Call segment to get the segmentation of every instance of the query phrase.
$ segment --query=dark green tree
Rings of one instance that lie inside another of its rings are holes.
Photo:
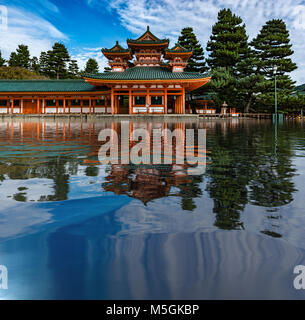
[[[48,52],[48,55],[47,64],[50,68],[50,76],[55,78],[58,79],[64,79],[68,77],[68,70],[67,65],[69,61],[70,63],[70,56],[67,49],[64,44],[58,42],[53,45],[52,50]]]
[[[76,60],[71,60],[69,64],[68,73],[69,71],[69,78],[75,79],[79,78],[79,68]]]
[[[48,76],[48,56],[46,52],[41,52],[39,60],[40,69],[40,73],[46,76]]]
[[[0,67],[4,66],[6,61],[4,61],[6,60],[2,58],[2,54],[0,49]]]
[[[277,82],[279,90],[279,101],[292,92],[294,88],[294,83],[288,74],[298,68],[297,67],[290,57],[293,53],[292,46],[290,43],[289,32],[284,21],[280,19],[272,19],[274,20],[267,21],[256,38],[251,42],[258,60],[258,65],[259,73],[264,76],[264,81],[262,85],[262,93],[257,99],[259,104],[263,107],[265,111],[271,111],[274,104],[274,67],[277,67]]]
[[[91,58],[90,57],[86,64],[85,71],[85,73],[88,73],[95,74],[99,72],[99,67],[98,63],[95,59]]]
[[[213,100],[218,108],[219,112],[221,105],[225,102],[230,105],[234,105],[237,93],[236,84],[236,78],[232,75],[231,69],[227,68],[219,67],[211,71],[212,79],[209,84],[209,89],[212,93]],[[207,89],[203,87],[203,90]]]
[[[247,113],[251,111],[254,112],[256,111],[252,106],[256,96],[263,90],[264,76],[260,72],[259,59],[254,50],[250,50],[248,55],[242,60],[237,64],[236,87],[237,92],[237,96],[236,100],[239,111]]]
[[[28,46],[24,45],[19,45],[16,51],[11,53],[9,61],[9,66],[12,67],[21,67],[27,69],[31,68],[30,67],[30,53],[28,49]]]
[[[185,69],[185,71],[196,72],[203,72],[207,71],[206,62],[205,63],[204,53],[203,49],[191,27],[187,27],[189,28],[183,28],[181,32],[181,36],[179,37],[178,42],[181,46],[185,48],[193,51],[193,55],[192,56],[189,60],[188,65]]]
[[[217,67],[231,68],[233,73],[235,73],[237,63],[249,54],[248,38],[245,27],[241,18],[232,13],[231,9],[223,9],[218,14],[218,20],[212,29],[212,34],[206,48],[210,53],[209,57],[206,61],[211,69],[219,68]]]
[[[30,70],[36,73],[39,73],[40,71],[39,59],[38,58],[34,56],[30,61]]]
[[[111,72],[112,70],[112,68],[108,66],[107,65],[104,69],[104,72]]]
[[[248,44],[248,38],[245,27],[241,18],[232,13],[231,9],[223,9],[218,14],[218,20],[212,29],[212,34],[206,48],[211,53],[207,61],[212,73],[211,89],[218,94],[215,99],[218,105],[226,101],[230,107],[234,107],[238,106],[238,97],[239,93],[238,86],[238,77],[241,76],[241,71],[238,67],[240,62],[250,58],[251,56],[251,51]]]

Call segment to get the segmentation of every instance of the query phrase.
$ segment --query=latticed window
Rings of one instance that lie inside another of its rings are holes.
[[[71,100],[71,105],[74,106],[80,106],[80,100],[76,99],[77,100]]]
[[[105,100],[101,99],[97,100],[95,100],[96,107],[97,106],[104,106],[105,104]]]
[[[153,96],[155,97],[151,97],[151,104],[154,105],[162,105],[162,96]]]
[[[55,106],[56,106],[56,100],[46,100],[46,106],[50,107]]]
[[[146,97],[139,97],[139,96],[135,98],[135,105],[145,105],[146,103]]]
[[[7,106],[7,100],[0,100],[0,106]]]

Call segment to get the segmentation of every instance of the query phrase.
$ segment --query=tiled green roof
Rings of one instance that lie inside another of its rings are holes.
[[[156,41],[152,40],[140,40],[142,41],[129,39],[128,38],[127,43],[145,44],[159,44],[168,43],[169,41],[169,39],[164,39]]]
[[[150,32],[149,25],[147,28],[147,31],[137,39],[129,39],[128,38],[127,43],[131,43],[148,44],[159,44],[168,43],[169,41],[169,39],[160,39]],[[153,38],[156,40],[139,40],[147,34],[148,34]]]
[[[118,52],[122,53],[120,52],[128,52],[132,51],[130,49],[126,49],[124,48],[120,45],[119,44],[117,40],[115,46],[110,49],[104,48],[103,47],[102,52],[116,52],[116,53]]]
[[[0,92],[84,92],[101,91],[110,90],[106,87],[95,87],[87,83],[83,80],[0,80]]]
[[[188,79],[200,79],[204,78],[209,77],[208,73],[203,74],[194,72],[172,72],[170,68],[156,67],[134,67],[128,69],[123,72],[111,72],[96,74],[85,74],[85,77],[93,79],[112,80],[155,80]]]
[[[169,52],[180,53],[192,52],[192,51],[185,48],[178,43],[176,43],[176,45],[171,49],[165,49],[165,52]],[[176,49],[179,48],[178,50]]]

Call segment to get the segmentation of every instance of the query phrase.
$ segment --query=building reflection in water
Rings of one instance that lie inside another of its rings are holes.
[[[305,144],[303,127],[294,126],[280,127],[276,138],[269,121],[218,121],[167,123],[138,121],[129,123],[129,131],[135,128],[146,128],[150,132],[155,128],[180,129],[184,136],[187,129],[207,129],[207,168],[204,174],[193,176],[187,174],[188,165],[165,164],[159,165],[145,165],[123,164],[101,165],[97,158],[102,142],[97,140],[101,129],[114,129],[120,135],[121,123],[103,120],[94,122],[64,121],[9,121],[0,121],[0,242],[1,262],[11,270],[9,291],[1,294],[8,294],[9,298],[32,299],[141,299],[300,298],[303,293],[293,289],[293,266],[304,263],[304,232],[300,226],[304,225],[303,195],[295,189],[304,189],[304,181],[296,176],[296,168],[302,174]]]
[[[121,152],[121,126],[127,123],[103,120],[92,122],[48,120],[44,121],[0,121],[0,186],[3,190],[0,198],[5,199],[12,198],[17,201],[58,201],[70,199],[77,188],[88,197],[93,191],[93,185],[96,185],[93,196],[109,192],[119,195],[125,195],[141,201],[146,205],[151,201],[166,197],[177,197],[183,210],[194,211],[197,207],[196,200],[204,196],[213,199],[213,212],[215,216],[215,226],[222,229],[240,229],[244,227],[240,217],[248,204],[270,208],[271,224],[263,232],[272,236],[281,236],[276,226],[276,208],[292,203],[295,188],[292,179],[295,174],[291,159],[293,155],[291,138],[280,134],[277,138],[277,153],[274,153],[274,137],[268,121],[254,122],[234,119],[230,121],[164,122],[133,121],[128,123],[130,133],[135,129],[146,129],[151,134],[154,129],[168,129],[172,131],[178,128],[184,138],[187,129],[207,129],[207,169],[205,173],[197,176],[188,175],[187,170],[189,165],[166,164],[146,165],[123,164],[101,165],[98,159],[98,155],[102,142],[98,141],[99,132],[104,129],[113,129],[118,134],[119,148]],[[83,185],[75,185],[75,179],[84,176]],[[195,138],[195,155],[199,154]],[[173,151],[177,150],[173,140]],[[136,142],[129,142],[131,148]],[[164,148],[164,138],[161,142]],[[25,181],[32,181],[31,185]]]

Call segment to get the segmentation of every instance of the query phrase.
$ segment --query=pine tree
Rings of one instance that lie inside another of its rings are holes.
[[[63,79],[67,78],[68,75],[67,64],[70,60],[70,56],[67,49],[64,44],[59,43],[55,43],[52,48],[52,50],[48,52],[48,66],[50,66],[50,74],[51,76],[56,78],[57,79]]]
[[[99,72],[99,68],[98,63],[95,59],[91,58],[90,57],[86,64],[85,73],[95,74]]]
[[[207,60],[208,64],[212,71],[212,77],[211,86],[218,96],[215,100],[222,104],[225,100],[231,107],[236,107],[238,102],[238,97],[239,93],[237,87],[238,83],[238,79],[241,75],[241,71],[238,66],[241,61],[243,61],[251,56],[251,51],[248,44],[248,38],[245,27],[241,18],[232,13],[231,9],[224,9],[218,12],[218,20],[212,29],[212,34],[206,48],[211,53]]]
[[[195,72],[199,72],[203,73],[203,72],[207,71],[206,63],[205,61],[203,48],[202,47],[197,39],[197,38],[193,31],[193,28],[189,27],[187,28],[183,28],[181,32],[181,36],[179,37],[178,42],[181,46],[185,48],[193,51],[193,55],[192,56],[189,60],[188,65],[185,69],[185,71]]]
[[[237,63],[246,57],[244,56],[249,54],[248,38],[244,24],[242,24],[242,19],[234,14],[230,9],[223,9],[218,14],[218,20],[212,29],[212,34],[206,48],[211,53],[207,61],[210,68],[213,69],[220,67],[231,68],[234,74]]]
[[[36,73],[39,73],[40,71],[40,67],[38,58],[34,56],[30,61],[30,70]]]
[[[2,58],[2,54],[0,49],[0,67],[4,66],[5,62],[6,62],[5,59]]]
[[[255,53],[257,57],[259,73],[265,78],[261,85],[262,89],[262,93],[258,98],[259,104],[264,107],[264,111],[272,111],[274,103],[274,67],[277,67],[277,82],[280,106],[281,106],[281,101],[285,100],[285,97],[293,91],[294,87],[294,83],[288,74],[298,68],[297,67],[290,57],[293,53],[292,46],[290,43],[289,34],[284,21],[280,19],[272,19],[274,20],[267,21],[256,38],[250,43],[254,48]]]
[[[211,71],[212,79],[209,84],[209,88],[213,93],[213,99],[216,105],[220,109],[221,105],[225,102],[230,106],[235,105],[236,101],[236,96],[237,92],[236,85],[236,80],[232,73],[230,69],[226,68],[219,67]]]
[[[237,96],[236,100],[239,107],[239,111],[242,111],[249,114],[250,110],[255,111],[252,107],[253,103],[255,100],[255,96],[263,90],[262,85],[264,81],[264,77],[260,72],[259,59],[255,51],[250,49],[249,53],[237,64],[236,68],[237,72],[236,81]]]
[[[28,48],[28,46],[24,45],[19,45],[16,51],[11,53],[9,61],[9,66],[12,67],[20,67],[24,68],[29,69],[30,65],[30,54]]]
[[[48,63],[48,54],[45,52],[41,52],[39,60],[40,70],[40,72],[42,75],[49,76]]]
[[[69,78],[75,79],[79,78],[79,68],[76,60],[71,60],[69,64],[68,72],[69,74]]]

